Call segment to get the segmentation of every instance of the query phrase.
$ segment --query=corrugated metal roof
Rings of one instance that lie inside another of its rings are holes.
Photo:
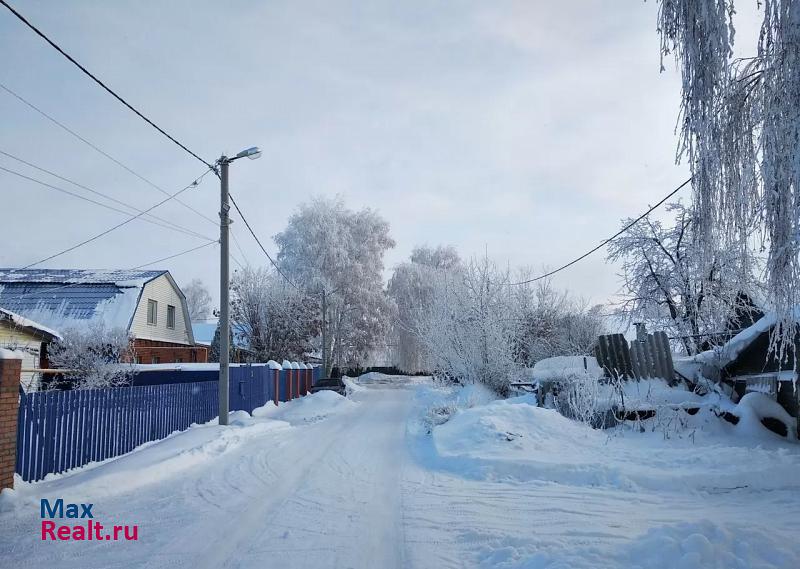
[[[0,268],[0,306],[29,318],[33,319],[59,330],[71,325],[70,322],[100,319],[110,326],[127,328],[135,310],[139,291],[144,284],[166,273],[164,270],[139,271],[122,270],[49,269],[17,270]]]
[[[0,268],[0,283],[24,282],[37,283],[56,283],[115,284],[119,286],[141,286],[145,283],[167,272],[163,270],[117,270],[75,269],[24,269]]]

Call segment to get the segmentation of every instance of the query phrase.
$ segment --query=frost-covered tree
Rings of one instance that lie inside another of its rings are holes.
[[[755,230],[768,248],[766,271],[769,296],[780,317],[774,338],[782,348],[791,341],[797,325],[792,319],[792,309],[800,298],[800,121],[798,114],[800,95],[800,3],[795,0],[766,0],[758,3],[763,11],[763,21],[753,57],[739,60],[733,58],[734,29],[733,20],[735,13],[733,0],[661,0],[659,13],[662,59],[673,52],[682,76],[681,133],[678,157],[687,159],[693,175],[695,233],[705,272],[709,274],[716,249],[728,250],[734,246],[744,247]]]
[[[315,299],[292,287],[275,270],[246,267],[235,273],[231,283],[231,315],[235,330],[259,360],[266,361],[272,359],[278,361],[304,359],[312,350],[312,341],[319,335],[319,306]]]
[[[444,271],[452,271],[461,263],[455,248],[439,246],[435,248],[424,246],[413,249],[409,262],[402,263],[396,267],[388,284],[388,293],[394,304],[395,311],[390,334],[396,365],[407,372],[430,371],[431,363],[425,356],[425,351],[419,339],[417,325],[419,318],[429,310],[433,299],[433,288],[436,276]]]
[[[192,321],[199,321],[209,317],[211,309],[212,298],[208,289],[200,279],[194,279],[181,289],[185,296],[189,312],[189,316]]]
[[[430,302],[420,310],[417,321],[417,333],[435,372],[439,375],[465,383],[481,382],[501,394],[507,394],[509,382],[519,367],[514,360],[511,334],[514,328],[512,314],[509,271],[501,271],[486,257],[474,259],[453,269],[436,272],[430,275],[433,286]]]
[[[395,245],[389,234],[389,225],[375,210],[367,209],[356,211],[348,209],[340,198],[317,198],[300,207],[291,217],[287,228],[274,237],[279,249],[278,260],[283,270],[307,293],[318,299],[321,307],[321,334],[325,359],[324,366],[327,374],[333,365],[359,365],[368,355],[384,339],[390,318],[390,304],[383,288],[383,258],[386,251]]]
[[[678,339],[678,343],[688,355],[697,353],[716,340],[726,341],[725,329],[734,329],[752,320],[745,313],[754,309],[752,302],[745,304],[754,295],[761,298],[762,291],[755,273],[756,259],[747,246],[735,246],[727,249],[713,248],[703,254],[697,250],[694,234],[697,221],[693,211],[679,203],[672,203],[666,209],[675,215],[673,224],[666,225],[647,217],[608,245],[608,260],[621,263],[623,284],[620,311],[630,321],[641,321]],[[621,225],[626,226],[632,221],[624,218]],[[748,288],[743,291],[743,281]]]
[[[125,329],[108,329],[101,322],[82,328],[70,328],[63,331],[60,339],[50,344],[48,348],[48,357],[51,367],[64,370],[63,375],[75,389],[90,389],[116,387],[128,384],[135,370],[130,362],[131,352],[131,339]]]
[[[605,333],[605,324],[601,305],[590,306],[584,301],[572,297],[565,291],[557,291],[548,278],[534,283],[513,287],[511,305],[513,309],[511,323],[514,327],[511,335],[513,342],[512,347],[515,361],[526,367],[531,367],[541,359],[565,355],[590,355],[599,335]],[[515,282],[520,282],[530,279],[529,270],[521,270],[515,278]]]

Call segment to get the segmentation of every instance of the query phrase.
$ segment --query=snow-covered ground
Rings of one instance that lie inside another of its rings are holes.
[[[0,559],[9,567],[232,567],[327,567],[688,568],[792,568],[800,566],[800,447],[767,433],[749,438],[704,411],[678,425],[650,423],[644,431],[596,431],[532,404],[527,397],[497,402],[477,386],[456,392],[420,378],[373,377],[347,381],[350,401],[325,391],[275,409],[269,405],[250,416],[236,412],[232,427],[198,426],[120,458],[35,484],[24,484],[0,497]],[[93,503],[94,518],[104,523],[139,524],[138,542],[41,542],[39,498]]]

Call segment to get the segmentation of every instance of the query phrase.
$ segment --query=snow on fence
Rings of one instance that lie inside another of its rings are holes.
[[[144,443],[161,439],[176,431],[184,430],[194,423],[206,423],[218,415],[218,380],[188,382],[85,390],[21,393],[17,429],[16,473],[26,481],[42,480],[49,473],[57,473],[124,454]],[[261,365],[230,367],[230,410],[243,410],[249,413],[268,402],[284,401],[308,393],[321,377],[321,368],[280,370]]]

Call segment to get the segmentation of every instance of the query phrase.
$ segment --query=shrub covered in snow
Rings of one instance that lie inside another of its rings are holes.
[[[65,370],[63,375],[72,382],[76,389],[87,389],[113,387],[128,384],[134,372],[133,363],[123,361],[130,359],[131,339],[126,330],[120,328],[108,329],[101,322],[84,328],[72,328],[64,330],[61,338],[50,345],[48,355],[51,367]]]

